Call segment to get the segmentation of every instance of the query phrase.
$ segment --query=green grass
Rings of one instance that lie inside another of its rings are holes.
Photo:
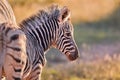
[[[120,40],[120,35],[118,34],[120,34],[119,30],[115,30],[111,28],[106,28],[108,29],[104,28],[99,28],[98,26],[98,29],[96,25],[96,27],[92,27],[91,25],[78,25],[80,26],[76,25],[74,28],[74,36],[76,41],[79,47],[82,43],[90,43],[88,44],[95,43],[101,43],[105,42],[108,43],[115,42]]]

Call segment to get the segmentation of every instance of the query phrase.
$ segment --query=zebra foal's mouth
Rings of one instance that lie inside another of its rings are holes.
[[[70,61],[73,61],[77,59],[78,57],[79,59],[79,53],[76,49],[76,51],[72,53],[67,52],[66,55]]]

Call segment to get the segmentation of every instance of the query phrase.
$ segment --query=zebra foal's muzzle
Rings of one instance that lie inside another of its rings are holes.
[[[75,51],[70,53],[71,52],[67,52],[66,55],[70,61],[74,61],[75,60],[80,56],[79,53],[78,49],[75,49]]]

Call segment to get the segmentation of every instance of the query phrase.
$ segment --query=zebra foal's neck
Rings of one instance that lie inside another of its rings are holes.
[[[58,26],[57,20],[53,18],[49,18],[49,17],[45,16],[45,14],[44,12],[44,17],[41,17],[43,14],[41,16],[40,14],[40,13],[36,15],[31,17],[32,18],[29,18],[26,20],[22,22],[23,23],[19,25],[21,26],[23,31],[27,34],[27,37],[31,37],[32,38],[34,42],[31,42],[35,45],[34,46],[42,45],[42,47],[44,50],[45,51],[51,46],[55,38],[55,36]],[[47,17],[46,19],[45,17]]]

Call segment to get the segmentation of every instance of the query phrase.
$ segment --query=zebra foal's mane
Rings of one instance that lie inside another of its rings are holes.
[[[27,22],[31,20],[34,20],[35,18],[39,18],[39,22],[41,23],[45,23],[44,22],[53,18],[56,19],[59,17],[60,11],[60,7],[59,9],[58,5],[53,5],[49,7],[45,10],[41,9],[43,10],[39,10],[37,14],[35,14],[32,16],[22,21],[20,24],[21,25],[25,22]]]

